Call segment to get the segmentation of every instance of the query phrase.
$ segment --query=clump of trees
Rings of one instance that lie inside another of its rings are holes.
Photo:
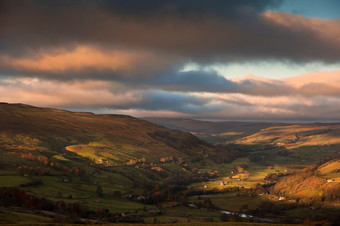
[[[46,156],[37,155],[30,153],[27,154],[23,154],[22,153],[21,158],[25,160],[32,161],[39,163],[43,165],[43,167],[36,167],[24,165],[21,165],[17,168],[23,173],[28,173],[38,175],[49,175],[52,168],[58,170],[60,170],[64,172],[65,176],[71,177],[72,176],[82,176],[86,174],[86,171],[80,167],[76,166],[74,166],[71,168],[65,166],[59,162],[55,162],[50,159]]]
[[[96,189],[96,193],[98,197],[102,197],[103,195],[103,190],[101,186],[101,185],[98,184]]]
[[[286,175],[282,173],[270,173],[266,175],[264,179],[265,180],[273,182],[275,182],[279,181],[280,177],[282,177]]]
[[[4,187],[0,189],[0,206],[8,207],[9,206],[15,206],[28,209],[49,211],[61,214],[56,216],[53,222],[64,223],[86,223],[81,220],[81,218],[92,219],[96,219],[99,217],[107,222],[122,222],[141,223],[145,222],[141,216],[135,215],[124,216],[120,213],[110,213],[108,209],[102,208],[98,208],[96,212],[90,211],[84,207],[80,206],[79,202],[67,203],[61,200],[57,201],[52,201],[48,199],[40,197],[30,195],[23,191],[18,188],[10,187]]]

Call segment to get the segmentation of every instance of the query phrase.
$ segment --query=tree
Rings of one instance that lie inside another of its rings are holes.
[[[101,186],[101,185],[98,184],[97,187],[96,192],[97,196],[102,197],[103,195],[103,190]]]
[[[57,193],[57,197],[60,198],[62,198],[63,194],[62,191],[58,191]]]
[[[205,208],[209,209],[213,209],[214,207],[214,206],[210,198],[206,198],[208,199],[205,199],[203,204]]]
[[[120,191],[117,191],[113,192],[113,197],[118,198],[120,198],[122,194],[121,193]]]
[[[230,221],[230,218],[228,214],[223,213],[220,217],[220,219],[223,221],[221,222],[226,222]]]
[[[241,206],[240,210],[241,212],[246,211],[250,208],[247,206],[249,205],[245,204]]]

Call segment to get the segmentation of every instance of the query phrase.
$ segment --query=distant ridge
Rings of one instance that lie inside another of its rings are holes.
[[[262,129],[267,128],[273,126],[279,126],[288,125],[290,124],[282,123],[260,122],[253,122],[231,121],[222,121],[218,122],[214,121],[208,121],[188,119],[178,118],[161,118],[147,117],[143,119],[156,124],[164,126],[170,129],[175,129],[190,132],[200,138],[208,142],[213,143],[219,143],[223,142],[230,141],[254,134]]]

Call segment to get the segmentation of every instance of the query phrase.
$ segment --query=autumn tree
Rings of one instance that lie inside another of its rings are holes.
[[[102,197],[103,195],[103,190],[101,186],[101,185],[98,184],[96,190],[96,192],[97,196]]]

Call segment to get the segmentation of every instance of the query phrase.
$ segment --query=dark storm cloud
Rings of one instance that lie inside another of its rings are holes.
[[[238,84],[227,79],[214,71],[171,71],[159,76],[154,79],[150,81],[149,85],[154,86],[162,87],[162,89],[177,91],[198,92],[202,91],[205,92],[223,92],[228,91],[237,90]]]
[[[213,107],[208,105],[210,100],[207,98],[201,98],[183,93],[179,93],[169,92],[158,90],[150,90],[152,91],[147,91],[143,93],[142,98],[139,102],[128,106],[130,108],[150,110],[169,110],[178,112],[193,113],[198,113],[204,111],[204,112],[208,111],[217,110]]]
[[[273,7],[281,1],[253,1],[249,0],[239,1],[220,1],[186,0],[160,1],[152,0],[146,1],[134,0],[104,1],[22,1],[9,0],[1,2],[0,27],[0,46],[2,53],[13,55],[23,55],[34,56],[39,49],[72,48],[77,45],[94,45],[102,49],[121,47],[133,49],[144,49],[160,54],[170,54],[202,63],[268,59],[285,59],[299,61],[305,61],[316,60],[334,62],[340,60],[340,46],[336,39],[332,41],[332,29],[338,27],[338,23],[334,23],[323,30],[315,30],[314,27],[305,26],[304,18],[298,18],[298,23],[282,24],[281,21],[288,21],[295,15],[290,15],[285,17],[281,15],[263,16],[262,12],[269,6]],[[322,32],[326,34],[324,38]]]
[[[275,62],[280,61],[288,65],[292,61],[300,66],[309,61],[340,62],[340,21],[305,17],[288,13],[267,11],[282,1],[264,0],[116,0],[109,1],[95,0],[0,0],[0,95],[4,102],[21,102],[34,105],[77,109],[113,109],[127,113],[152,112],[158,116],[163,112],[167,112],[171,115],[188,115],[211,118],[240,117],[320,117],[337,117],[340,107],[340,92],[339,71],[327,72],[288,79],[268,79],[252,76],[234,79],[232,74],[227,78],[212,70],[204,70],[205,66],[233,63],[240,65],[244,62],[255,61]],[[189,63],[197,64],[197,70],[182,70]]]
[[[160,90],[139,90],[137,95],[137,99],[129,101],[128,96],[125,102],[98,104],[85,104],[79,105],[76,107],[88,107],[96,109],[105,107],[113,109],[124,109],[122,110],[135,109],[153,111],[171,111],[194,114],[202,112],[208,112],[216,110],[222,108],[219,106],[214,106],[209,103],[213,100],[210,98],[201,98],[190,94],[182,93],[171,92]],[[119,93],[115,90],[111,90],[113,94],[116,95]],[[71,105],[63,107],[73,107]]]
[[[213,0],[208,1],[204,0],[146,0],[142,1],[136,0],[114,0],[112,1],[97,1],[98,5],[104,9],[108,10],[115,13],[119,13],[123,15],[136,16],[147,16],[151,14],[155,14],[174,13],[181,16],[185,16],[189,14],[216,14],[225,17],[237,17],[241,10],[246,10],[256,12],[262,11],[269,6],[273,7],[279,5],[283,0],[233,0],[229,1]]]
[[[220,75],[215,71],[211,70],[211,71],[192,70],[190,71],[171,71],[165,74],[157,76],[156,78],[148,82],[144,80],[144,84],[154,87],[162,88],[163,90],[189,92],[202,92],[225,93],[239,93],[251,95],[268,96],[279,96],[296,94],[298,91],[292,87],[280,81],[273,80],[263,81],[256,79],[244,79],[238,82],[230,80]],[[138,81],[138,84],[143,84],[143,81]]]
[[[147,79],[125,79],[121,80],[122,83],[127,84],[141,88],[156,88],[169,91],[186,92],[197,92],[220,93],[237,93],[252,96],[272,97],[289,96],[318,97],[316,96],[340,97],[340,92],[338,82],[335,78],[339,75],[340,71],[328,72],[320,72],[320,75],[310,75],[309,78],[305,77],[303,84],[297,85],[297,83],[301,83],[301,81],[296,82],[295,79],[302,80],[298,77],[292,78],[288,81],[284,80],[270,79],[265,79],[255,76],[247,77],[237,80],[228,79],[213,70],[203,71],[205,70],[192,70],[186,71],[170,70],[162,74],[158,74],[155,78]],[[315,81],[316,76],[323,77],[323,80]]]

